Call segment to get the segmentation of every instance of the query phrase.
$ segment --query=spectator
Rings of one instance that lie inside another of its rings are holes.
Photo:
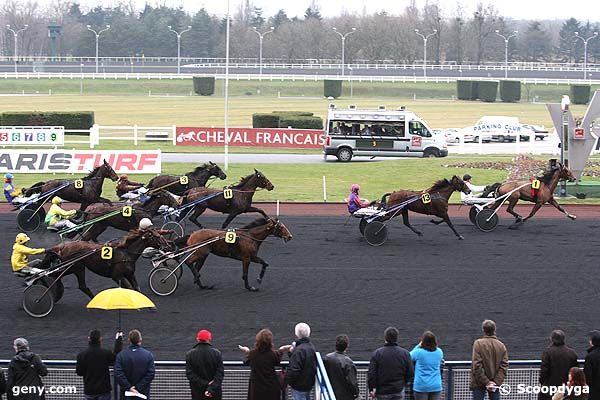
[[[581,368],[577,367],[572,367],[568,373],[568,381],[566,385],[567,386],[566,390],[559,390],[552,398],[552,400],[587,400],[589,397],[589,387],[587,386],[584,372]]]
[[[414,373],[413,365],[410,354],[407,350],[398,345],[398,339],[399,333],[397,328],[393,327],[388,327],[384,332],[385,345],[374,352],[371,358],[368,371],[368,386],[371,397],[380,400],[403,400],[406,385],[413,379]]]
[[[314,385],[317,369],[317,364],[315,348],[310,341],[310,328],[308,324],[304,323],[298,323],[295,327],[295,335],[298,340],[292,344],[292,353],[291,353],[288,367],[286,371],[286,383],[291,387],[292,400],[310,400],[310,391]]]
[[[251,351],[248,347],[242,346],[238,346],[241,351],[246,354],[245,365],[250,365],[251,369],[248,391],[248,400],[280,400],[282,389],[278,378],[275,371],[275,367],[280,366],[282,354],[290,349],[291,345],[285,346],[281,346],[277,351],[273,350],[273,333],[268,329],[263,329],[257,332],[255,346]]]
[[[120,387],[121,400],[126,400],[125,392],[139,393],[144,395],[149,398],[150,390],[150,386],[155,374],[154,357],[152,353],[141,346],[142,342],[142,334],[135,329],[130,331],[128,336],[130,344],[128,348],[122,351],[117,355],[114,368],[114,373]]]
[[[212,335],[210,331],[206,330],[200,330],[197,334],[197,343],[194,347],[186,353],[186,375],[189,382],[193,400],[203,400],[207,399],[220,400],[222,395],[222,389],[221,387],[224,376],[224,369],[222,356],[220,351],[212,347]]]
[[[39,356],[30,351],[29,344],[27,340],[23,338],[18,338],[14,340],[13,348],[16,354],[10,362],[8,367],[7,390],[10,399],[15,400],[45,400],[44,393],[21,393],[21,388],[40,387],[44,386],[41,377],[46,376],[48,372],[47,368],[42,362]]]
[[[84,381],[84,400],[112,400],[111,393],[112,389],[109,371],[109,367],[113,365],[117,355],[122,349],[122,344],[123,333],[118,331],[115,337],[115,341],[113,350],[103,349],[101,345],[102,340],[100,331],[96,330],[92,330],[89,334],[88,339],[88,348],[77,355],[76,374],[82,376]]]
[[[496,336],[496,325],[494,321],[490,320],[485,320],[482,324],[482,328],[484,336],[476,340],[473,345],[472,354],[472,361],[470,383],[470,388],[473,392],[473,400],[484,400],[486,392],[491,400],[499,400],[500,396],[498,388],[505,380],[508,367],[508,354],[505,346]]]
[[[4,398],[3,396],[6,392],[6,383],[5,376],[3,370],[0,369],[0,400]]]
[[[590,400],[600,400],[600,331],[596,330],[590,332],[590,343],[591,347],[587,350],[588,354],[586,355],[584,367],[585,377],[590,390],[589,397]]]
[[[551,345],[542,353],[542,360],[539,377],[539,384],[546,386],[554,386],[558,387],[567,382],[570,368],[578,366],[577,355],[572,349],[565,345],[565,335],[563,331],[559,330],[554,330],[551,334]],[[539,400],[550,400],[552,396],[541,392],[537,395]]]
[[[323,361],[336,398],[336,400],[353,400],[359,397],[359,389],[357,381],[357,371],[353,361],[346,353],[349,343],[349,339],[347,335],[337,335],[335,346],[336,351],[328,354]]]
[[[415,400],[439,400],[442,388],[441,368],[443,361],[443,352],[437,345],[437,340],[434,334],[430,330],[423,333],[420,341],[410,353],[412,361],[415,363],[415,373],[413,387],[413,392]]]

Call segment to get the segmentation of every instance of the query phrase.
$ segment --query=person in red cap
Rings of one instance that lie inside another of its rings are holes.
[[[186,375],[189,382],[192,395],[192,400],[220,400],[222,396],[222,389],[221,387],[224,376],[224,369],[222,356],[220,351],[212,347],[212,335],[210,331],[202,329],[198,332],[196,338],[198,342],[193,348],[186,353]]]

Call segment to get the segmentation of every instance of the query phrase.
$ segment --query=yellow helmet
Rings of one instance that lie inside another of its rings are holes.
[[[57,205],[61,203],[62,203],[63,200],[60,197],[56,196],[52,199],[52,204],[57,204]]]
[[[23,244],[30,240],[30,238],[24,233],[20,233],[16,235],[15,242],[19,244]]]

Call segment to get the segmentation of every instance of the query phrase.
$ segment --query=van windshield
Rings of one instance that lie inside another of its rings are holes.
[[[410,121],[409,124],[409,128],[410,134],[414,135],[418,135],[424,137],[431,137],[432,135],[426,127],[419,121]]]
[[[395,137],[405,137],[405,121],[354,121],[330,120],[328,128],[328,134],[340,134],[346,136],[372,136]]]

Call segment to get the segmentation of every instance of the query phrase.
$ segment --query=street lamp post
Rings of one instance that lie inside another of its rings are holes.
[[[562,164],[568,167],[569,163],[569,113],[570,99],[568,95],[563,95],[561,100],[562,122],[562,128],[561,153],[560,151],[561,164]],[[567,191],[566,180],[560,181],[559,197],[566,197]]]
[[[419,32],[419,29],[415,29],[415,33],[420,36],[423,40],[424,57],[423,60],[423,76],[426,77],[426,73],[427,53],[427,42],[430,37],[436,35],[437,33],[437,29],[433,29],[433,32],[425,36]]]
[[[262,75],[262,71],[263,65],[262,66],[263,52],[263,40],[264,36],[268,34],[273,32],[275,28],[271,26],[270,30],[267,31],[263,33],[261,33],[255,28],[257,27],[252,27],[253,31],[259,36],[259,74]]]
[[[576,38],[581,39],[584,43],[584,66],[583,70],[584,74],[584,79],[587,79],[587,49],[588,41],[591,39],[598,37],[598,32],[594,32],[593,36],[590,37],[586,39],[582,38],[584,37],[579,36],[579,32],[574,32]]]
[[[99,36],[104,32],[110,29],[110,25],[106,25],[106,27],[98,32],[91,28],[91,25],[86,25],[87,29],[94,33],[96,41],[95,42],[95,62],[96,60],[95,67],[95,72],[98,73],[99,61]]]
[[[171,28],[173,27],[169,25],[168,27],[169,31],[170,31],[176,34],[177,38],[177,74],[180,74],[180,60],[181,40],[181,36],[186,32],[192,29],[191,25],[186,27],[188,28],[184,30],[178,33],[178,32]]]
[[[499,33],[499,30],[496,30],[495,32],[497,36],[502,37],[505,43],[505,78],[509,77],[508,76],[508,50],[509,40],[514,37],[517,36],[518,32],[516,29],[511,35],[507,36],[505,36]]]
[[[338,34],[341,37],[342,41],[342,56],[341,62],[342,76],[346,75],[345,74],[345,70],[344,66],[345,62],[345,43],[346,37],[350,35],[351,34],[356,32],[356,28],[353,27],[352,30],[344,34],[340,33],[337,29],[337,28],[333,27],[334,32]]]
[[[28,28],[28,24],[25,24],[23,28],[16,30],[16,31],[12,29],[11,28],[10,24],[7,24],[6,26],[8,30],[12,32],[14,37],[14,72],[17,73],[18,71],[17,61],[18,51],[18,46],[17,48],[18,42],[18,34],[24,31]]]

